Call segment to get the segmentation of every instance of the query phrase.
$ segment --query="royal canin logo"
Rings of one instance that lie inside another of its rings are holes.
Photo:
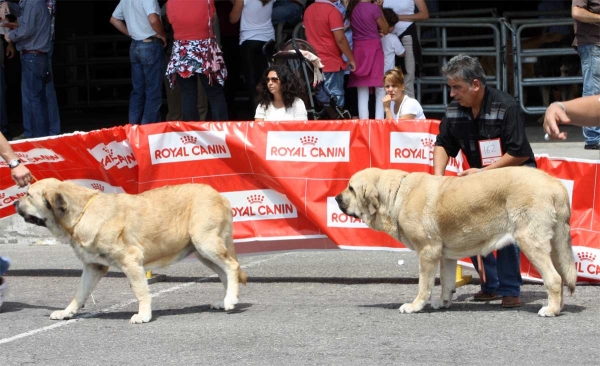
[[[231,158],[230,150],[226,142],[226,131],[189,131],[187,132],[172,132],[160,134],[149,135],[148,138],[152,164],[158,164],[175,162]]]
[[[327,131],[292,131],[268,131],[267,136],[266,159],[273,161],[321,162],[348,162],[350,159],[350,131],[339,131],[335,132]]]
[[[125,167],[132,168],[138,164],[137,160],[129,143],[126,139],[122,141],[113,141],[108,144],[101,143],[90,149],[88,151],[101,165],[106,171],[114,167],[121,169]]]
[[[20,188],[16,185],[14,185],[4,190],[0,191],[0,209],[12,206],[15,201],[27,194],[28,187]]]
[[[233,221],[237,222],[257,220],[266,220],[281,219],[298,218],[298,213],[296,207],[289,201],[285,195],[273,190],[257,190],[255,191],[246,191],[226,192],[220,193],[230,201],[232,207]]]
[[[428,133],[402,132],[390,132],[390,163],[415,164],[433,166],[433,153],[435,146],[435,140],[436,136]],[[463,157],[461,152],[456,158],[450,157],[447,167],[448,171],[458,172],[462,170]]]
[[[318,138],[313,136],[303,136],[305,137],[301,137],[300,140],[301,144],[306,146],[307,145],[315,146],[317,144],[318,140]]]
[[[94,189],[99,191],[104,192],[105,188],[102,184],[96,183],[91,183],[90,186]]]
[[[197,137],[195,136],[185,135],[180,138],[181,142],[185,145],[186,144],[196,145],[197,141]]]
[[[359,219],[349,216],[345,214],[340,210],[338,205],[334,197],[327,197],[327,227],[352,228],[369,228],[361,219]]]
[[[600,263],[596,262],[597,257],[600,256],[600,249],[586,247],[574,246],[572,250],[576,253],[575,260],[576,258],[575,264],[578,275],[580,277],[593,279],[600,280]]]
[[[264,201],[264,195],[256,194],[254,194],[247,197],[247,200],[250,205],[257,204],[262,204]]]
[[[59,162],[65,161],[64,158],[53,151],[49,149],[43,148],[37,148],[24,152],[17,151],[15,153],[20,160],[26,164],[54,163]],[[2,159],[0,159],[0,168],[9,168],[9,164]]]

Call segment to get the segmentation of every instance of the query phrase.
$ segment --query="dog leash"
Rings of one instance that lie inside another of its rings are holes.
[[[85,205],[82,211],[76,221],[74,225],[73,224],[73,229],[76,227],[79,222],[86,211],[89,207],[93,201],[99,194],[97,193],[89,199]]]
[[[394,196],[394,199],[391,201],[392,203],[393,204],[397,198],[399,190],[401,186],[403,179],[407,176],[405,176],[400,180],[399,185]],[[400,241],[400,231],[399,218],[396,218],[396,222],[397,236],[398,234],[397,240]]]

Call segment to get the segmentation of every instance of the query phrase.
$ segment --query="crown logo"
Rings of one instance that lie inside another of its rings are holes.
[[[592,253],[586,252],[581,252],[577,254],[581,262],[585,261],[594,262],[597,256]]]
[[[195,146],[197,139],[197,137],[188,135],[184,135],[186,136],[183,136],[179,139],[181,140],[183,144],[194,144]]]
[[[310,145],[314,146],[318,142],[318,138],[313,136],[305,136],[300,138],[300,143],[301,141],[302,145]]]
[[[102,192],[104,192],[105,189],[104,186],[98,183],[91,183],[91,186],[92,188]]]
[[[257,203],[262,204],[264,200],[265,197],[262,195],[258,194],[254,194],[247,197],[247,199],[250,204],[254,204]]]
[[[103,147],[102,149],[104,152],[110,156],[114,155],[113,154],[113,149],[109,149],[108,147]]]
[[[420,140],[422,141],[421,142],[424,147],[434,148],[435,146],[435,141],[432,139],[428,138],[424,138]]]
[[[0,193],[0,199],[6,198],[5,197],[5,193]]]

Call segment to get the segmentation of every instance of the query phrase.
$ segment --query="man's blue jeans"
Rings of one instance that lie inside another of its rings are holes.
[[[0,64],[0,131],[4,136],[8,136],[8,119],[6,107],[6,85],[4,71],[4,66]]]
[[[520,295],[520,288],[523,282],[520,272],[520,249],[515,245],[509,245],[497,251],[497,259],[492,252],[489,255],[482,257],[486,279],[486,283],[481,283],[481,291],[488,293],[495,293],[501,296],[514,296],[516,297]],[[477,257],[470,257],[477,271],[478,270]]]
[[[600,46],[594,45],[584,45],[582,46],[578,46],[577,48],[581,61],[583,81],[583,91],[582,95],[585,96],[600,94]],[[600,144],[600,127],[583,127],[583,133],[586,145],[595,145]]]
[[[48,54],[48,69],[52,77],[49,83],[47,83],[45,89],[48,108],[49,136],[60,135],[61,127],[61,123],[56,93],[54,82],[54,75],[52,69],[52,61],[54,46],[54,42],[51,43],[51,48]]]
[[[162,88],[164,68],[164,55],[163,44],[161,40],[157,38],[153,38],[148,42],[132,40],[130,47],[131,75],[132,85],[133,89],[130,96],[129,117],[129,123],[134,124],[146,124],[161,121],[160,109],[162,102]]]
[[[46,84],[45,79],[48,72],[48,54],[26,53],[21,55],[22,81],[22,106],[24,135],[28,138],[49,136],[48,108],[46,96]]]
[[[337,72],[324,72],[323,74],[324,80],[322,86],[317,90],[316,97],[321,104],[326,106],[330,105],[330,96],[335,96],[337,100],[337,107],[343,108],[345,103],[344,94],[344,70]]]

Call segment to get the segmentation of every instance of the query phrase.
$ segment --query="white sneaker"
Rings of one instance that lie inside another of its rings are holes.
[[[0,278],[1,283],[0,284],[0,311],[5,297],[7,292],[7,288],[6,279],[2,278],[1,280]]]

